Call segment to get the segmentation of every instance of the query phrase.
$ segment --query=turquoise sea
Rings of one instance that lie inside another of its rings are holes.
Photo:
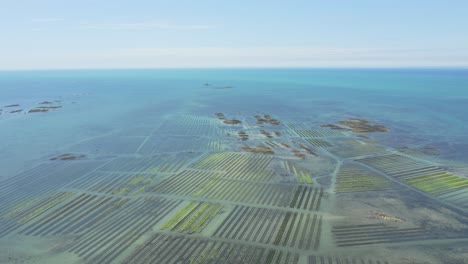
[[[468,263],[468,69],[159,69],[155,70],[0,71],[0,263],[295,263],[300,264],[331,263]]]

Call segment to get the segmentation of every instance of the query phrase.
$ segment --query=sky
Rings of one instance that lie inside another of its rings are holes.
[[[208,0],[131,0],[85,0],[75,1],[53,0],[0,0],[0,70],[35,69],[137,68],[269,67],[468,67],[468,0],[240,0],[230,1]]]

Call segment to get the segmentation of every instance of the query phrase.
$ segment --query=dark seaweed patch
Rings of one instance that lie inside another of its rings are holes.
[[[301,158],[301,159],[305,159],[306,157],[306,155],[300,151],[295,149],[292,150],[292,151],[295,156]]]
[[[359,118],[350,118],[349,120],[341,121],[339,121],[339,124],[351,128],[352,131],[360,133],[365,132],[388,132],[389,129],[382,125],[370,123],[368,120]]]
[[[228,124],[238,124],[243,123],[239,120],[233,119],[227,119],[223,120],[223,123]]]
[[[54,110],[60,108],[62,108],[62,106],[43,106],[39,107],[29,110],[28,113],[36,113],[45,112],[49,112],[49,110]]]
[[[256,147],[245,146],[241,146],[241,149],[245,150],[245,151],[254,153],[269,154],[274,154],[274,151],[269,147],[261,145],[260,145]]]
[[[218,112],[214,114],[218,117],[218,119],[223,121],[223,123],[227,124],[231,124],[233,125],[243,123],[239,120],[235,119],[228,119],[226,118],[224,113]]]
[[[349,118],[348,120],[344,120],[338,121],[339,125],[331,124],[322,124],[321,127],[325,127],[330,128],[336,130],[350,130],[354,132],[360,133],[383,132],[388,132],[389,130],[388,128],[382,125],[378,124],[374,124],[369,121],[369,120],[361,118]]]
[[[238,133],[239,139],[244,141],[249,139],[249,137],[247,133],[243,131],[239,131]]]
[[[264,131],[266,130],[260,130],[260,133],[265,136],[269,138],[273,138],[273,137],[270,132]]]
[[[256,118],[257,122],[257,124],[264,124],[279,125],[280,123],[280,121],[276,119],[272,119],[271,116],[272,115],[267,114],[263,115],[263,117],[260,115],[253,116]]]
[[[82,159],[86,157],[86,155],[82,154],[74,154],[66,153],[52,158],[49,160],[67,160],[65,161],[71,160],[75,160]]]
[[[30,113],[37,113],[42,112],[46,112],[50,111],[48,109],[44,109],[36,108],[37,109],[32,109],[27,112]]]
[[[318,154],[314,152],[314,151],[303,144],[300,144],[300,147],[307,151],[308,153],[314,156],[318,156]]]

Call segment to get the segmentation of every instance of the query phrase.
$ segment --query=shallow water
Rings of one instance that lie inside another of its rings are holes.
[[[468,263],[468,126],[468,70],[413,70],[225,69],[221,70],[116,70],[0,72],[0,263],[357,263],[460,263]],[[359,132],[339,122],[350,121],[363,125],[381,125],[389,129],[385,132]],[[223,120],[239,120],[240,124],[225,124]],[[326,124],[338,125],[341,129],[321,127]],[[33,109],[47,109],[42,112],[28,112]]]

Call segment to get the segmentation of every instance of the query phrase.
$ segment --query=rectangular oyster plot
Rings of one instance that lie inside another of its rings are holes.
[[[215,201],[222,201],[238,203],[265,205],[280,207],[301,209],[314,211],[319,210],[323,194],[323,189],[299,185],[286,185],[267,183],[241,181],[237,181],[223,178],[223,173],[209,172],[210,173],[194,170],[187,170],[177,175],[170,177],[151,188],[145,192],[169,194],[180,196],[198,197]]]
[[[334,226],[332,230],[336,243],[338,247],[346,247],[364,245],[369,245],[381,243],[394,243],[415,240],[425,239],[435,237],[435,234],[431,234],[429,231],[422,228],[399,228],[382,224],[370,224],[367,225]]]
[[[369,166],[377,169],[412,187],[424,192],[436,198],[462,208],[468,212],[468,179],[463,177],[452,174],[445,169],[435,164],[425,161],[417,160],[413,158],[396,154],[360,159],[358,161]]]
[[[299,255],[292,253],[255,246],[238,244],[207,239],[199,239],[181,236],[172,236],[164,234],[156,234],[142,245],[122,263],[219,263],[227,263],[231,264],[242,263],[252,263],[250,264],[263,263],[295,264],[299,263]]]
[[[392,262],[384,261],[386,260],[368,259],[360,257],[347,257],[325,256],[309,256],[308,263],[309,264],[337,264],[342,263],[363,264],[373,263],[380,264],[389,264]]]
[[[313,214],[293,212],[286,212],[273,209],[263,209],[251,207],[245,207],[237,206],[224,221],[214,234],[214,236],[224,238],[236,240],[242,240],[284,247],[290,247],[305,250],[311,250],[316,249],[320,246],[320,241],[322,221],[322,216]]]
[[[379,191],[389,189],[395,186],[395,184],[381,175],[371,171],[359,166],[351,165],[343,165],[339,170],[337,174],[336,184],[335,191],[338,193],[359,192],[372,191]]]

